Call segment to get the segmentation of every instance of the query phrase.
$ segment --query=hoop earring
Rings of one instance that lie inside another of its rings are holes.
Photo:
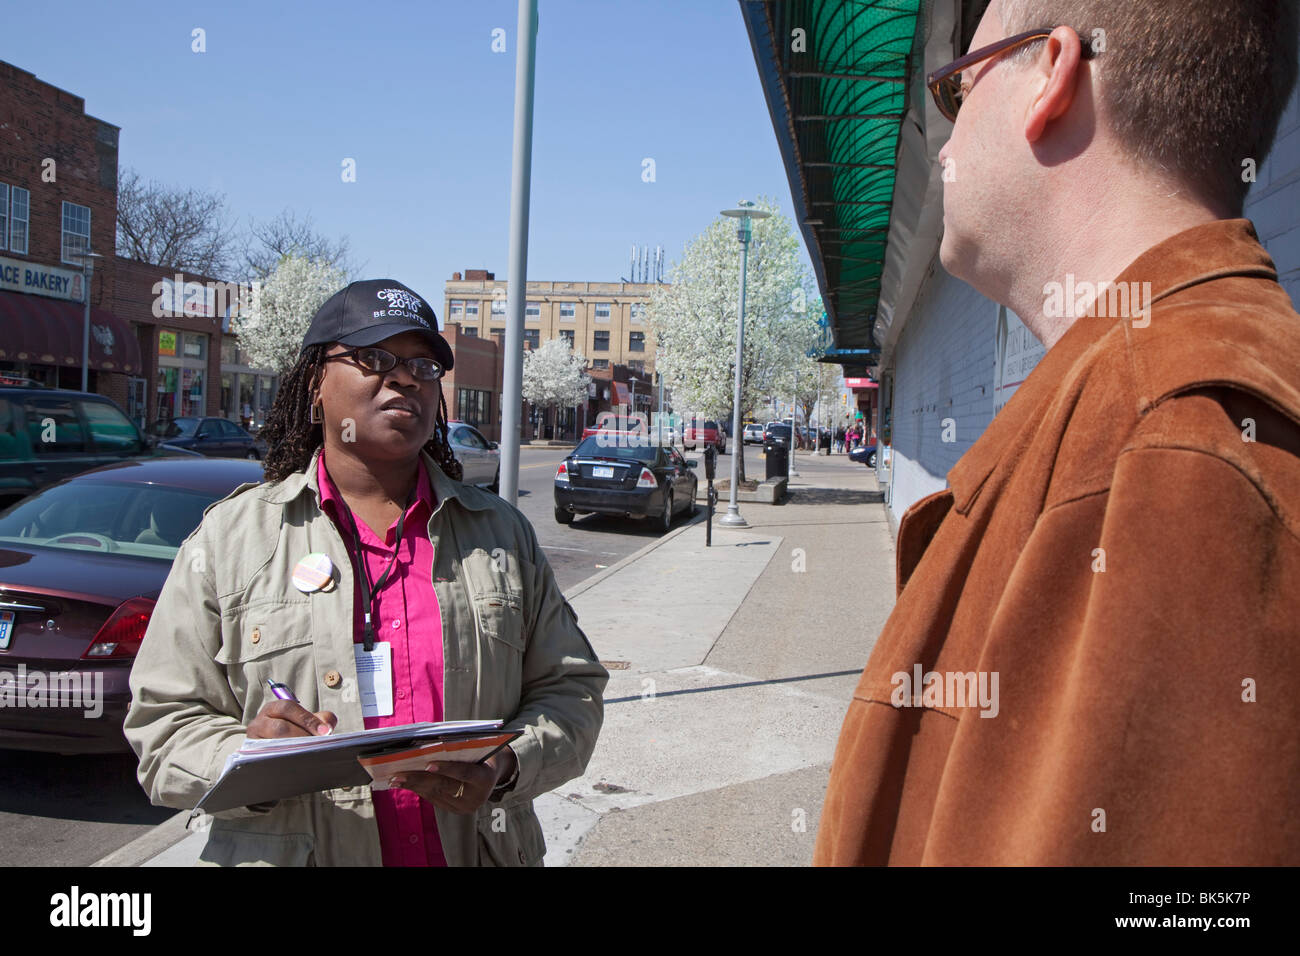
[[[321,403],[317,402],[311,405],[309,415],[309,420],[310,424],[324,425],[323,406]]]

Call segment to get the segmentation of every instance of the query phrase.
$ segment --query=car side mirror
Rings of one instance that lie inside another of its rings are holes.
[[[497,441],[489,441],[488,446],[490,450],[498,450],[499,446]]]

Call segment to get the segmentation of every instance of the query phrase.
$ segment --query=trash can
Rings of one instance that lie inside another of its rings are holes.
[[[764,446],[766,466],[766,478],[770,479],[787,476],[789,471],[788,457],[789,453],[788,449],[782,441],[768,441]]]
[[[831,434],[825,429],[819,431],[818,446],[818,453],[822,455],[829,455],[831,446]]]

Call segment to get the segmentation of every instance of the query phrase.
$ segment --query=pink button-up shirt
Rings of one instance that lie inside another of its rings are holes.
[[[388,580],[376,596],[372,618],[376,642],[392,643],[394,713],[390,716],[363,718],[366,730],[443,719],[443,648],[440,609],[432,581],[434,551],[426,525],[437,501],[425,470],[421,466],[415,501],[406,512],[399,552]],[[446,866],[433,806],[408,789],[373,791],[373,801],[385,866]],[[372,585],[379,580],[393,555],[396,521],[382,539],[353,514]],[[348,506],[329,477],[323,451],[317,465],[322,510],[332,518],[351,552],[353,546],[352,525],[344,511]],[[364,619],[360,583],[356,581],[354,596],[354,643],[364,642]]]

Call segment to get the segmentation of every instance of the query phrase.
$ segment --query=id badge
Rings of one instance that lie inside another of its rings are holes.
[[[373,652],[367,652],[363,643],[353,644],[360,698],[364,717],[384,717],[394,715],[392,673],[392,643],[384,641],[375,643]]]

